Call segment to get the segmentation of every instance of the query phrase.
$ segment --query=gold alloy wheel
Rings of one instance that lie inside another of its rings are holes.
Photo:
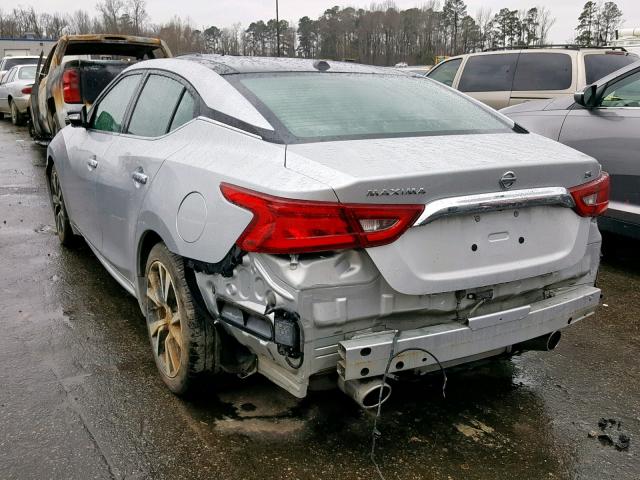
[[[149,268],[147,276],[147,288],[148,308],[147,320],[153,351],[160,368],[165,375],[172,378],[178,374],[181,364],[181,356],[183,344],[180,309],[173,280],[166,266],[159,261],[154,261]]]
[[[66,220],[66,212],[59,182],[57,172],[54,168],[51,173],[50,184],[51,195],[55,219],[56,227],[58,234],[61,234],[64,230]]]

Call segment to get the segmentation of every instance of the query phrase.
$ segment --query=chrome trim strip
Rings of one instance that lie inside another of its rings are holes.
[[[459,215],[467,215],[486,212],[540,206],[559,206],[571,208],[575,206],[574,200],[568,190],[563,187],[546,187],[480,194],[440,199],[427,204],[424,211],[412,226],[423,226],[443,217]]]

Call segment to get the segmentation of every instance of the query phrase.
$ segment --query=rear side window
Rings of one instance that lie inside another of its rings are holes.
[[[459,85],[459,90],[465,92],[511,91],[518,57],[518,53],[511,54],[482,55],[469,57],[465,65]]]
[[[93,117],[93,129],[108,132],[120,132],[123,120],[129,103],[138,86],[141,76],[140,74],[125,76],[109,91],[96,107]]]
[[[128,133],[147,137],[156,137],[164,135],[167,131],[177,105],[185,88],[182,84],[168,77],[157,75],[150,75],[141,93],[134,109],[128,129]]]
[[[428,77],[440,82],[448,86],[452,86],[456,75],[462,61],[462,59],[455,59],[453,60],[447,61],[438,66],[428,74]]]
[[[31,80],[35,79],[36,67],[37,66],[26,66],[28,67],[24,67],[19,70],[18,78],[21,80]]]
[[[570,88],[572,84],[572,60],[569,55],[562,53],[522,53],[518,60],[512,91],[560,90],[565,90]]]
[[[639,57],[635,55],[611,54],[589,54],[584,56],[586,75],[586,83],[591,84],[615,71],[639,60]]]
[[[182,125],[194,118],[195,102],[194,98],[189,92],[185,91],[176,110],[175,114],[170,127],[170,132]]]

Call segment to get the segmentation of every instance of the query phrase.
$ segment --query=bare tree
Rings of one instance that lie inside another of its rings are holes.
[[[70,29],[72,33],[77,34],[82,34],[91,33],[93,30],[93,23],[91,18],[87,12],[83,10],[77,10],[71,15],[70,22]]]
[[[144,25],[148,18],[148,14],[146,10],[146,0],[129,0],[127,7],[128,13],[133,31],[132,33],[138,35],[144,31]]]
[[[120,28],[121,18],[125,11],[125,3],[121,0],[104,0],[97,3],[96,6],[102,17],[102,29],[104,32],[115,33],[120,33]]]
[[[537,7],[538,11],[538,15],[539,31],[538,35],[539,39],[539,45],[544,45],[548,43],[548,38],[549,32],[552,27],[556,22],[556,18],[552,16],[551,12],[545,7],[541,6],[542,7]]]

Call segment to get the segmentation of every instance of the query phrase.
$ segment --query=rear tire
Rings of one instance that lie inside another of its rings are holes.
[[[151,250],[147,259],[145,270],[145,284],[144,301],[149,338],[157,368],[163,381],[172,392],[178,395],[184,395],[191,392],[209,372],[215,370],[215,354],[216,334],[214,325],[207,313],[197,303],[187,283],[183,258],[169,251],[164,243],[158,243]]]
[[[71,226],[57,172],[55,165],[53,165],[48,178],[49,182],[49,190],[51,202],[54,213],[56,228],[60,243],[64,246],[69,248],[75,245],[77,238],[74,233]]]
[[[14,126],[19,126],[23,125],[23,117],[20,113],[14,101],[12,99],[10,102],[11,118],[11,120]]]

